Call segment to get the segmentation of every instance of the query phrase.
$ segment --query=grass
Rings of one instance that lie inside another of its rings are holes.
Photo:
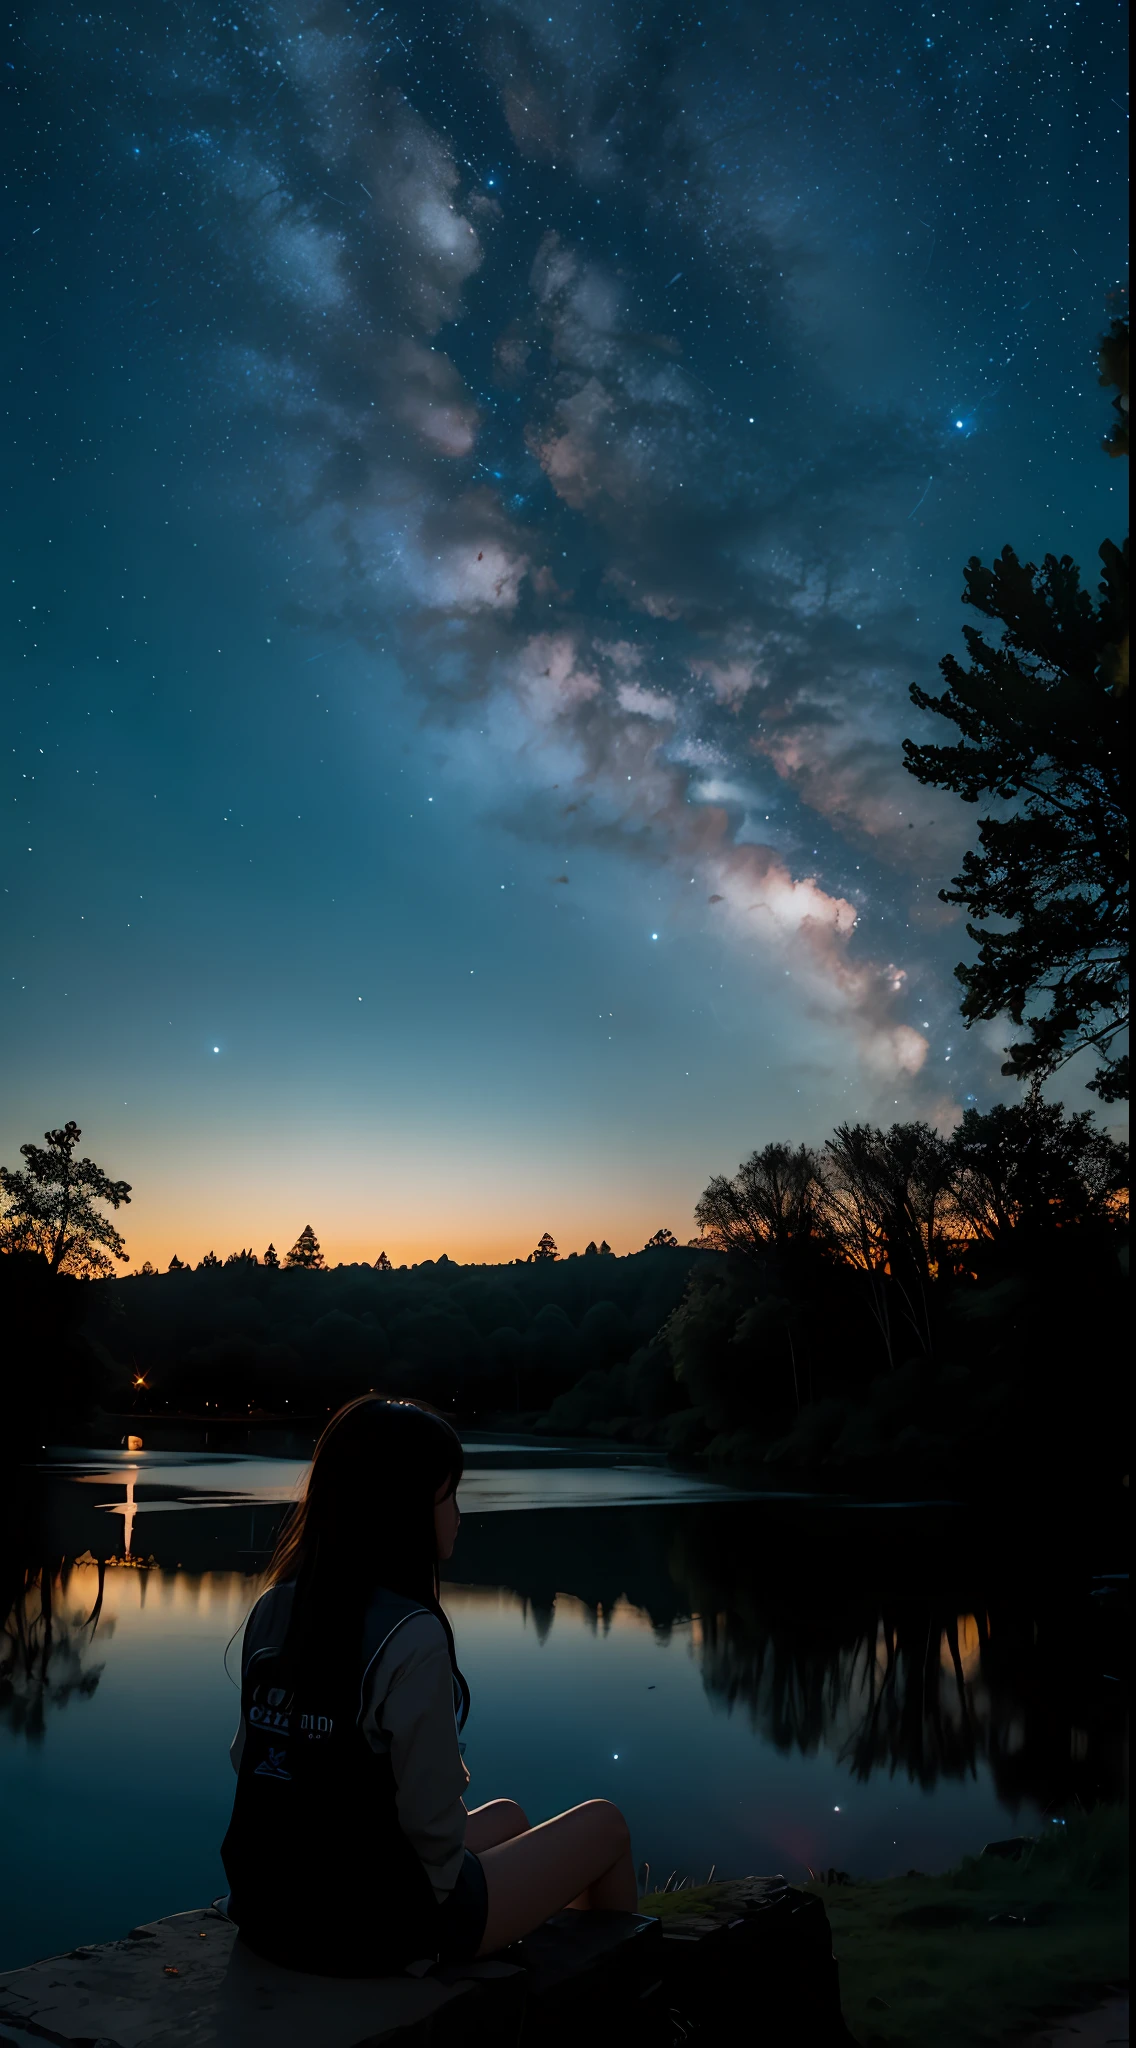
[[[943,1874],[828,1886],[818,1881],[803,1887],[821,1896],[829,1915],[847,2025],[861,2048],[986,2048],[1054,2013],[1088,2003],[1109,1985],[1128,1982],[1128,1809],[1101,1807],[1089,1814],[1070,1815],[1065,1826],[1052,1825],[1018,1861],[969,1857],[956,1869]],[[715,1896],[716,1884],[644,1898],[640,1909],[667,1919]]]

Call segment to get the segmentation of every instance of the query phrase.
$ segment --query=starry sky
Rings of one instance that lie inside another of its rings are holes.
[[[95,1158],[132,1184],[131,1263],[291,1242],[310,1220],[330,1258],[512,1257],[550,1228],[564,1252],[601,1236],[630,1251],[660,1224],[687,1238],[705,1180],[773,1137],[818,1140],[842,1117],[955,1119],[963,1103],[999,1100],[1001,1027],[962,1032],[951,969],[968,942],[937,896],[973,832],[975,814],[904,775],[899,740],[921,729],[906,695],[959,640],[961,568],[970,553],[1072,551],[1095,582],[1095,547],[1125,519],[1093,354],[1124,265],[1124,18],[1107,0],[944,7],[919,0],[697,7],[506,0],[438,6],[108,4],[20,9],[5,48],[4,940],[0,1156],[72,1116]]]

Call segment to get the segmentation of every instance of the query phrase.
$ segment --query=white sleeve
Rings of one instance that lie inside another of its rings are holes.
[[[389,1751],[395,1783],[399,1825],[420,1859],[439,1902],[451,1892],[463,1863],[467,1817],[462,1796],[470,1782],[458,1745],[452,1672],[445,1632],[432,1614],[410,1616],[396,1631],[368,1674],[361,1731],[374,1748]]]

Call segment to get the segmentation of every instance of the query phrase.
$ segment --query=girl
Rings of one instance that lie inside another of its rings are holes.
[[[460,1439],[444,1420],[409,1403],[366,1396],[342,1408],[319,1438],[302,1501],[280,1536],[264,1592],[246,1625],[242,1661],[241,1721],[231,1751],[238,1783],[222,1856],[231,1889],[228,1909],[248,1946],[269,1959],[308,1971],[355,1976],[393,1974],[426,1957],[454,1964],[501,1949],[565,1906],[635,1910],[637,1891],[626,1821],[612,1803],[593,1799],[533,1828],[513,1800],[497,1799],[468,1813],[461,1797],[469,1781],[458,1740],[469,1709],[469,1689],[457,1665],[452,1630],[439,1604],[438,1566],[452,1554],[460,1520],[455,1493],[464,1467]]]

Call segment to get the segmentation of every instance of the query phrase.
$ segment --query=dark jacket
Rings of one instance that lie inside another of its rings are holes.
[[[355,1654],[332,1655],[294,1681],[282,1660],[295,1586],[283,1584],[262,1596],[247,1624],[242,1661],[241,1724],[234,1747],[238,1786],[222,1856],[230,1887],[229,1911],[249,1946],[271,1960],[324,1974],[387,1974],[437,1952],[435,1925],[439,1908],[463,1861],[465,1812],[460,1795],[468,1781],[457,1744],[466,1699],[452,1672],[446,1633],[434,1613],[402,1595],[380,1590],[368,1608]]]

